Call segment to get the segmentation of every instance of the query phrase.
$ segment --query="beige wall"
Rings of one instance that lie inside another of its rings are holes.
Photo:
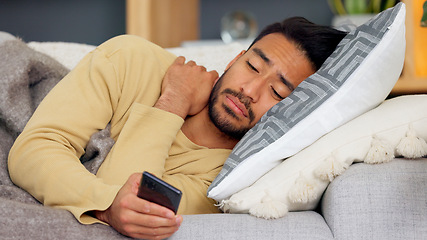
[[[189,40],[195,40],[199,38],[199,0],[127,0],[126,13],[127,11],[126,22],[126,29],[127,33],[141,36],[163,47],[175,47],[180,45],[182,41]]]

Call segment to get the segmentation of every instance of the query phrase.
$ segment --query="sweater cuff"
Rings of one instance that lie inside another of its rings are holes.
[[[139,113],[141,117],[144,117],[144,121],[148,121],[146,120],[149,119],[153,120],[153,125],[157,125],[161,124],[169,130],[172,130],[177,133],[181,128],[184,122],[184,119],[177,115],[160,109],[142,104],[136,103],[134,103],[132,107],[132,111],[135,112]],[[150,123],[143,122],[145,123],[143,124],[149,125]]]
[[[122,186],[117,185],[111,186],[110,190],[104,193],[106,194],[101,199],[97,204],[99,205],[91,207],[83,209],[83,208],[72,210],[71,211],[78,221],[83,224],[90,224],[99,223],[103,224],[108,225],[108,224],[100,220],[89,214],[92,211],[104,211],[110,207]]]

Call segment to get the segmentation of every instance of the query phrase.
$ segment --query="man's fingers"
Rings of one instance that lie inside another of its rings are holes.
[[[196,66],[197,65],[195,61],[191,60],[187,62],[187,65],[192,66]]]
[[[174,62],[175,64],[184,65],[193,66],[197,66],[201,68],[202,70],[203,68],[205,72],[206,70],[206,68],[205,67],[201,65],[197,65],[197,63],[193,60],[191,60],[186,63],[186,58],[182,56],[180,56],[176,58]]]
[[[134,173],[128,178],[127,183],[131,188],[131,191],[136,195],[138,191],[139,186],[141,181],[142,175],[142,173]]]
[[[153,215],[164,218],[168,219],[172,219],[176,216],[175,215],[173,211],[167,208],[157,204],[148,201],[144,199],[138,198],[140,197],[134,196],[138,199],[135,199],[134,204],[130,205],[129,208],[134,211],[139,213]]]
[[[208,72],[213,75],[214,80],[216,83],[216,81],[219,77],[219,75],[217,71],[213,70]]]
[[[180,225],[182,221],[182,217],[178,215],[173,215],[173,212],[171,217],[166,217],[153,214],[152,214],[150,210],[149,213],[145,213],[142,211],[136,211],[130,210],[132,211],[127,212],[125,216],[122,220],[123,222],[136,224],[141,226],[154,228],[161,227],[171,227],[178,226]]]
[[[184,58],[186,57],[180,56],[176,58],[174,62],[176,64],[181,64],[181,65],[185,63],[186,59]]]
[[[171,219],[151,215],[141,214],[136,212],[132,212],[127,216],[127,220],[131,224],[127,224],[123,227],[123,231],[128,235],[137,238],[148,239],[152,239],[156,238],[161,240],[170,236],[178,230],[182,222],[182,216],[177,216]]]
[[[203,72],[207,72],[207,71],[206,67],[205,67],[201,65],[199,66],[198,66],[201,70]]]

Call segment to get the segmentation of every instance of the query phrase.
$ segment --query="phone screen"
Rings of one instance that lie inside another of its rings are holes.
[[[139,188],[137,196],[146,200],[160,205],[168,208],[172,210],[176,214],[178,209],[182,194],[182,192],[178,189],[169,184],[153,175],[148,172],[144,171]]]

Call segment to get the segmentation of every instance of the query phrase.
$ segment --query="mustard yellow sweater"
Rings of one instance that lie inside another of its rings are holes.
[[[179,214],[192,214],[217,212],[214,202],[206,197],[207,188],[219,172],[230,151],[223,149],[210,149],[193,144],[180,130],[184,120],[176,115],[152,107],[160,96],[161,82],[166,71],[175,58],[174,55],[151,43],[135,36],[120,36],[107,41],[85,57],[48,95],[40,105],[15,143],[10,152],[8,165],[11,178],[15,184],[25,189],[45,205],[69,210],[81,223],[88,224],[98,221],[84,213],[94,210],[104,210],[109,207],[121,187],[133,172],[149,171],[183,191],[183,196],[179,210]],[[96,176],[88,172],[79,161],[92,134],[106,127],[111,122],[111,136],[116,142],[106,159],[101,166]]]

